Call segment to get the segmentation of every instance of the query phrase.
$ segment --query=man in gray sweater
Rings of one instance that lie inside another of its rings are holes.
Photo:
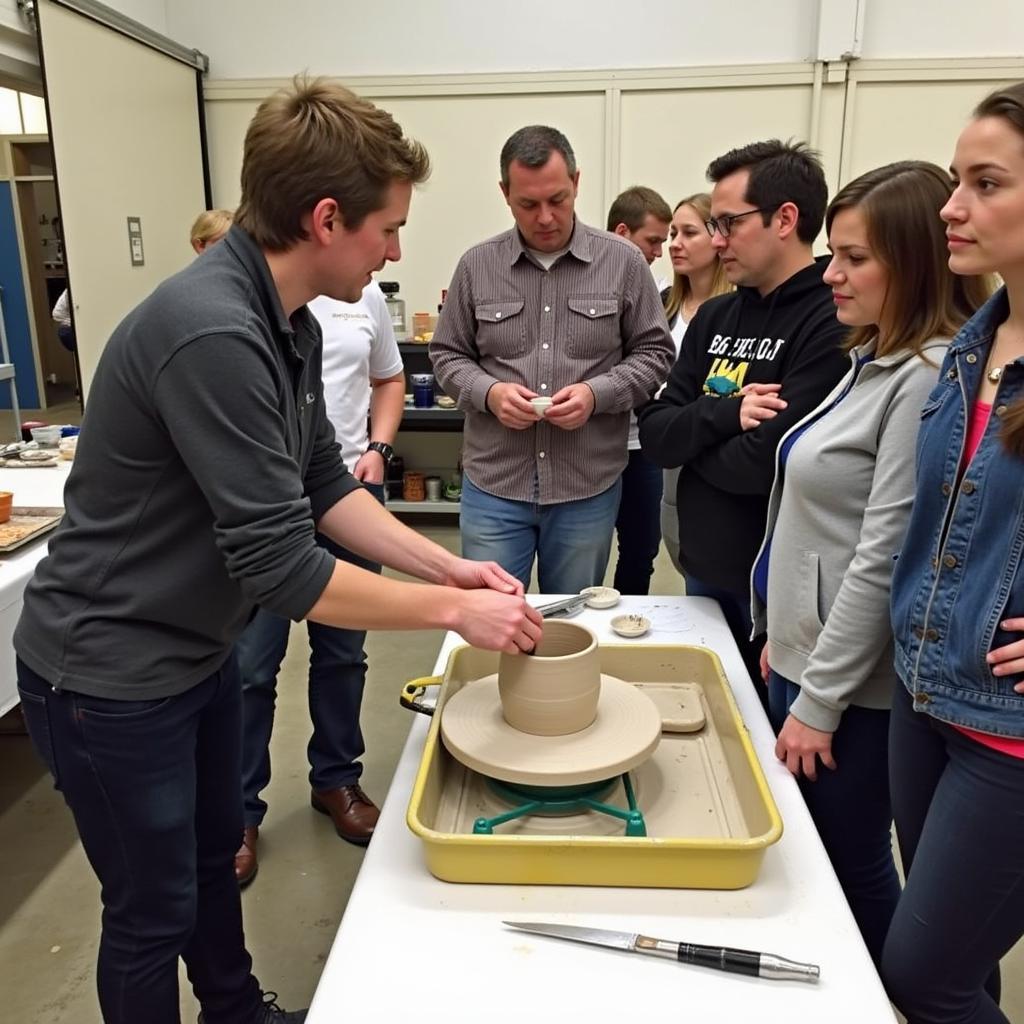
[[[300,1021],[304,1012],[286,1013],[262,995],[245,947],[233,860],[242,826],[240,778],[241,692],[231,647],[257,605],[290,618],[361,629],[452,628],[477,645],[513,652],[533,649],[541,621],[525,603],[520,584],[496,565],[459,559],[400,524],[346,471],[324,410],[319,328],[304,304],[318,294],[353,302],[384,261],[400,259],[398,232],[407,216],[412,187],[428,175],[428,157],[387,114],[335,85],[301,82],[261,104],[246,136],[237,224],[216,248],[160,286],[115,329],[96,370],[75,463],[65,491],[66,516],[29,588],[15,637],[20,692],[29,732],[75,817],[84,847],[102,884],[103,925],[98,968],[99,998],[107,1024],[178,1022],[177,960],[183,957],[206,1024]],[[427,581],[426,587],[383,578],[334,558],[314,541],[317,530],[348,549]]]

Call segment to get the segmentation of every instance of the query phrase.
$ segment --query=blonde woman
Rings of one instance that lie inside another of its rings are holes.
[[[709,193],[697,193],[681,200],[674,209],[669,234],[669,253],[673,269],[673,281],[665,297],[665,307],[678,359],[687,326],[704,300],[731,291],[733,287],[726,278],[705,226],[711,215],[711,198]],[[679,468],[664,471],[664,485],[661,503],[661,533],[666,549],[675,568],[682,573],[679,561],[679,530],[676,497]]]
[[[220,209],[211,209],[203,212],[195,220],[190,230],[190,244],[196,253],[200,254],[220,240],[228,231],[232,224],[234,215],[231,211]]]

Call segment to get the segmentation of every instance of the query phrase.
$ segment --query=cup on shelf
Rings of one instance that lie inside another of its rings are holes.
[[[415,471],[406,471],[403,476],[403,481],[402,496],[405,501],[421,501],[425,500],[425,478],[423,473]]]
[[[434,375],[429,373],[415,373],[408,375],[413,389],[413,403],[416,408],[431,408],[434,404]]]

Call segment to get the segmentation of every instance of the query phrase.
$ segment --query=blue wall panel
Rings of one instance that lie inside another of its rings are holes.
[[[16,380],[19,404],[23,408],[40,408],[40,403],[37,387],[29,321],[14,212],[11,181],[0,181],[0,285],[3,289],[3,311],[10,353],[16,369]],[[10,408],[9,388],[6,382],[0,382],[0,408]]]

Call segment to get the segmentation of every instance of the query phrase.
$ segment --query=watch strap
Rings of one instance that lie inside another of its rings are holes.
[[[394,451],[392,446],[384,442],[376,441],[371,441],[367,446],[367,450],[377,451],[382,457],[386,464],[390,463],[394,455]]]

